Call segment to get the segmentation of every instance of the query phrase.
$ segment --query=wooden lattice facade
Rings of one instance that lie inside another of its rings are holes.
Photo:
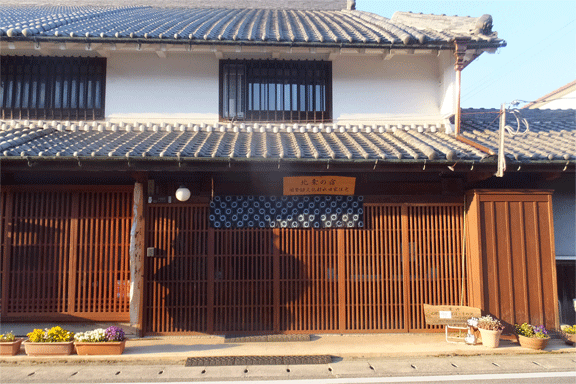
[[[410,205],[406,204],[365,204],[366,229],[215,229],[208,226],[207,205],[179,205],[160,204],[149,207],[147,248],[154,248],[157,256],[146,259],[145,330],[146,334],[209,333],[261,333],[394,332],[423,331],[434,329],[424,323],[421,303],[450,304],[466,303],[466,276],[462,253],[463,204]]]
[[[422,304],[475,306],[508,322],[533,321],[554,329],[557,319],[551,193],[544,191],[476,191],[447,199],[416,197],[387,199],[382,196],[365,197],[362,228],[242,228],[220,229],[210,225],[208,197],[193,199],[194,203],[138,203],[134,186],[3,186],[0,196],[1,284],[1,321],[132,321],[145,335],[200,334],[427,332],[440,329],[425,324]],[[142,212],[138,223],[134,212]],[[130,295],[130,286],[138,290]]]
[[[2,295],[1,308],[3,321],[39,319],[48,320],[70,320],[127,321],[129,317],[129,286],[130,282],[129,247],[129,237],[132,215],[132,187],[9,187],[3,186],[1,196],[2,218]]]

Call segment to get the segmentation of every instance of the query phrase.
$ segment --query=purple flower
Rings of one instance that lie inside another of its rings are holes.
[[[125,339],[125,334],[122,328],[114,326],[109,326],[105,331],[105,336],[107,341],[121,341]]]
[[[546,336],[548,335],[548,331],[545,329],[544,325],[539,325],[541,326],[535,326],[534,329],[534,333],[536,334],[540,334]]]

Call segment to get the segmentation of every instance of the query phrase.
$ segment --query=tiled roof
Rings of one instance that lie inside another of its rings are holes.
[[[156,6],[176,8],[276,8],[311,9],[339,10],[347,8],[347,0],[240,0],[212,0],[208,1],[204,0],[96,0],[55,0],[1,0],[4,5],[20,6],[24,5],[43,6],[56,4],[61,5],[87,6],[97,4],[100,6],[112,6],[116,7],[125,6]]]
[[[204,124],[80,122],[0,120],[0,158],[77,158],[107,159],[130,158],[165,159],[238,159],[251,160],[266,159],[317,160],[376,160],[380,162],[417,161],[479,161],[491,159],[487,154],[457,139],[444,125],[386,124],[364,125],[310,124],[251,124],[245,123],[208,125]],[[523,163],[576,161],[576,129],[575,110],[521,110],[522,115],[529,123],[529,131],[524,135],[511,136],[506,133],[505,148],[509,160]],[[494,152],[498,151],[498,110],[463,110],[462,136],[490,149]],[[507,125],[515,126],[516,119],[508,113]]]
[[[543,160],[569,160],[574,161],[576,157],[576,110],[521,109],[519,113],[520,118],[526,119],[528,123],[528,132],[521,134],[526,131],[525,125],[521,124],[518,135],[512,137],[508,132],[505,136],[505,151],[508,157],[520,162],[525,162]],[[471,109],[462,111],[463,115],[461,130],[463,136],[497,152],[499,144],[498,130],[499,122],[499,109]],[[513,114],[509,112],[506,115],[506,125],[514,129],[518,128],[518,122]]]
[[[152,43],[167,42],[186,42],[220,44],[240,43],[293,44],[327,46],[352,45],[356,46],[445,47],[455,39],[464,39],[485,48],[496,48],[505,44],[491,29],[491,18],[455,17],[410,14],[398,12],[390,19],[371,13],[353,10],[330,11],[320,10],[161,8],[139,6],[129,7],[58,6],[26,7],[0,6],[0,37],[18,39],[92,39],[96,41],[105,41],[142,39]]]
[[[97,158],[128,157],[185,158],[284,159],[330,159],[353,160],[371,159],[388,160],[444,160],[469,159],[480,160],[488,155],[456,140],[451,134],[445,133],[445,126],[400,125],[350,126],[327,125],[241,124],[200,125],[188,124],[126,124],[67,122],[7,121],[0,123],[0,157],[93,157]]]

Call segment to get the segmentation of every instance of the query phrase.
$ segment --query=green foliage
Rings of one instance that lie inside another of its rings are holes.
[[[521,325],[515,324],[515,330],[516,334],[527,337],[534,338],[549,338],[548,333],[543,325],[535,326],[525,323]]]
[[[14,332],[10,332],[5,334],[0,334],[0,342],[11,342],[15,341],[15,335],[12,333]]]

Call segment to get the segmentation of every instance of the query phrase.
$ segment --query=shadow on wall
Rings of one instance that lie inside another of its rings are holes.
[[[209,238],[207,229],[197,231],[189,230],[184,215],[180,215],[176,235],[162,257],[150,258],[153,288],[149,291],[147,317],[148,332],[182,333],[249,334],[275,333],[290,329],[294,315],[287,304],[297,302],[310,285],[305,265],[294,256],[284,254],[281,258],[280,278],[276,283],[273,262],[274,246],[273,231],[269,229],[214,229],[214,256],[211,261],[208,256]],[[275,307],[275,299],[280,304]]]

